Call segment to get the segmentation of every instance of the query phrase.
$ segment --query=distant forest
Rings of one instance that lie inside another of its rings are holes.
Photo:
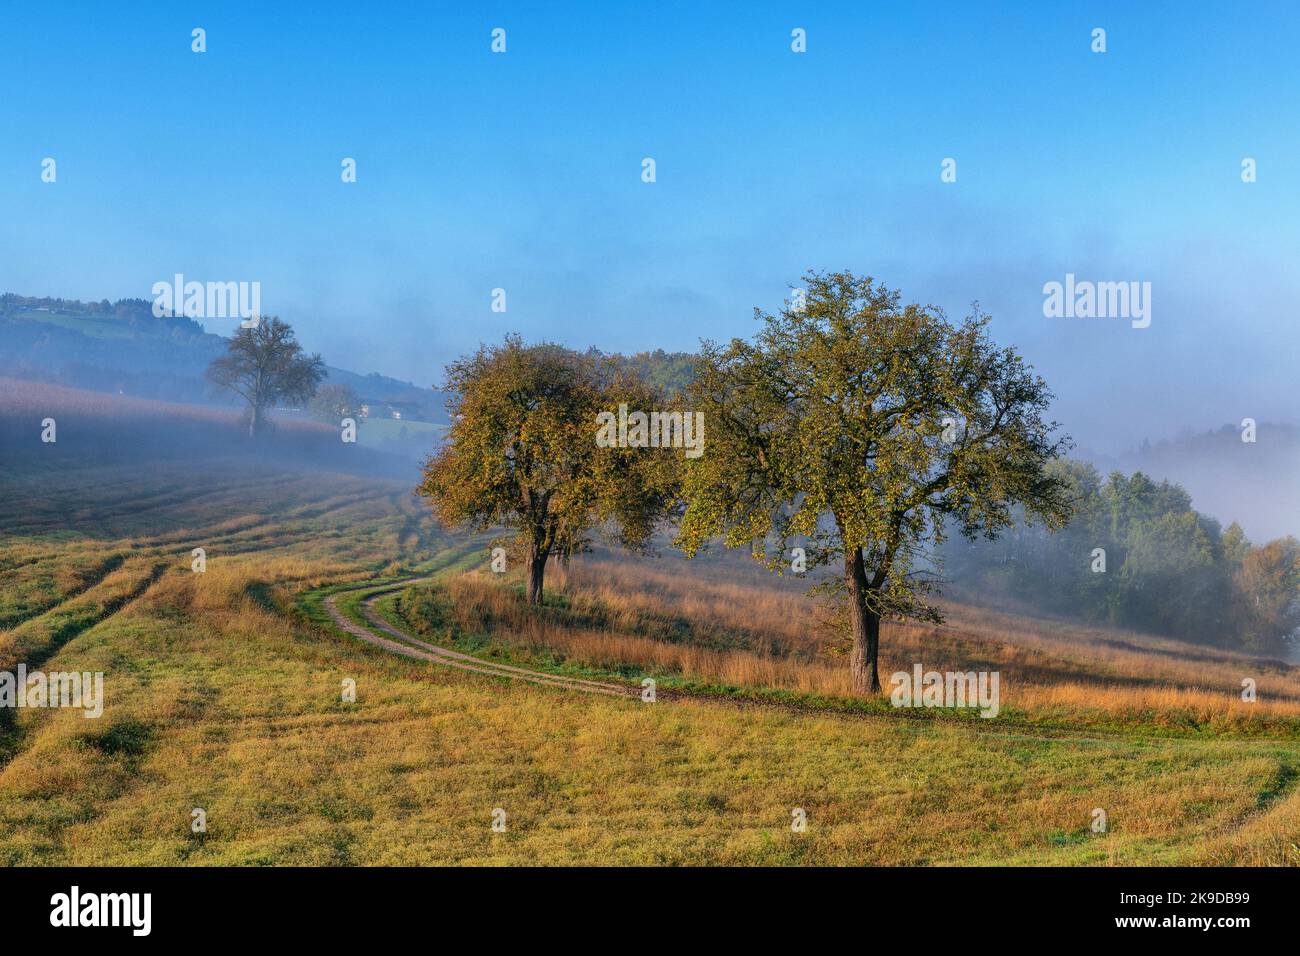
[[[38,312],[43,310],[56,314],[93,316],[103,318],[119,318],[129,329],[152,330],[163,329],[172,330],[184,337],[197,337],[206,334],[201,324],[189,317],[166,315],[157,318],[153,313],[153,300],[138,298],[84,302],[74,299],[24,296],[11,293],[0,294],[0,316],[10,316],[25,312]]]
[[[643,379],[663,391],[670,397],[680,394],[688,387],[695,377],[695,364],[698,358],[694,353],[678,352],[666,352],[661,349],[643,351],[626,356],[619,354],[607,355],[623,367],[637,371]],[[592,349],[590,354],[603,355],[598,350]]]
[[[1074,519],[1059,533],[1022,525],[997,541],[948,539],[941,555],[945,574],[971,598],[992,603],[1008,596],[1030,607],[1091,622],[1138,629],[1216,646],[1258,652],[1283,652],[1300,627],[1300,543],[1292,536],[1253,546],[1237,523],[1226,526],[1194,509],[1190,495],[1178,484],[1154,480],[1140,472],[1127,476],[1115,471],[1103,479],[1094,465],[1066,460],[1055,465],[1069,477],[1078,504]]]

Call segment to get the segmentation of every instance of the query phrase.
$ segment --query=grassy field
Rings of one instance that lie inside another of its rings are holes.
[[[798,585],[720,557],[691,566],[672,556],[637,561],[600,551],[550,575],[549,606],[530,615],[512,577],[486,574],[487,542],[439,532],[404,482],[225,456],[73,463],[34,455],[7,462],[0,499],[0,666],[105,672],[106,710],[96,721],[69,710],[6,710],[0,718],[0,864],[1006,864],[1300,864],[1300,670],[1156,639],[951,607],[948,625],[886,629],[884,673],[919,659],[929,668],[995,668],[1003,673],[1004,712],[991,721],[948,712],[901,711],[846,695],[839,650]],[[591,696],[460,672],[391,655],[342,634],[318,613],[326,589],[432,571],[435,580],[392,593],[378,610],[428,638],[494,659],[630,682],[652,674],[666,691],[657,703]],[[1243,674],[1259,680],[1260,704],[1241,704],[1236,689]],[[193,809],[207,811],[207,833],[191,833]],[[191,571],[192,548],[206,549],[207,571]],[[807,832],[792,832],[793,810],[807,811]],[[1107,813],[1107,833],[1090,829],[1096,808]],[[343,681],[356,681],[356,703],[342,701]],[[505,832],[492,831],[494,808],[506,811]]]
[[[806,595],[806,583],[775,578],[736,555],[684,566],[680,558],[636,559],[597,549],[593,555],[551,575],[549,604],[539,612],[527,606],[512,575],[496,576],[482,569],[385,597],[379,605],[389,619],[438,642],[533,666],[586,675],[652,676],[669,686],[847,710],[890,711],[887,700],[854,698],[850,689],[843,646],[826,625],[824,605]],[[1292,740],[1300,727],[1300,667],[1148,635],[1004,614],[949,603],[946,624],[885,624],[880,672],[910,671],[916,661],[933,670],[999,671],[1002,682],[1000,726],[1015,722],[1044,729],[1090,729],[1155,736],[1269,736]],[[921,719],[974,719],[970,712],[922,711]],[[1260,698],[1248,703],[1241,699],[1241,680],[1254,679]]]
[[[15,321],[35,322],[63,327],[94,338],[107,339],[131,339],[136,333],[126,322],[115,316],[104,316],[87,313],[71,314],[32,311],[14,314]]]
[[[357,432],[358,441],[362,446],[381,447],[387,442],[423,439],[430,448],[441,433],[445,430],[445,426],[433,423],[413,420],[397,420],[389,418],[374,417],[366,419]]]

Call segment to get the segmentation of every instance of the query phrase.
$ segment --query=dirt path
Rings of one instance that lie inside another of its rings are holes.
[[[429,661],[460,670],[573,691],[636,699],[640,698],[640,687],[570,677],[494,662],[426,642],[398,628],[382,618],[372,605],[382,596],[415,583],[435,580],[436,575],[409,578],[393,582],[373,592],[362,601],[361,612],[366,624],[355,622],[336,607],[336,600],[344,595],[373,587],[365,584],[325,598],[324,605],[334,622],[344,631],[372,645],[406,657]],[[1231,746],[1243,742],[1232,738],[1216,739],[1165,737],[1152,740],[1125,735],[1063,728],[1044,733],[1040,728],[1012,726],[1002,730],[946,722],[946,726],[980,737],[997,738],[1009,741],[1068,743],[1131,748],[1156,743],[1181,746]],[[656,693],[659,700],[690,699],[706,703],[743,707],[773,707],[795,713],[851,719],[892,720],[901,728],[918,731],[935,724],[931,720],[899,720],[888,715],[849,712],[770,701],[738,700],[718,695],[678,689],[667,690],[660,688]]]
[[[337,599],[350,591],[339,592],[326,598],[324,604],[333,621],[346,632],[373,645],[403,656],[430,661],[456,669],[577,691],[636,698],[641,694],[637,687],[567,677],[489,661],[424,641],[394,626],[380,617],[372,606],[377,599],[393,590],[426,580],[417,578],[402,581],[372,594],[363,600],[361,610],[367,624],[356,623],[336,607]]]

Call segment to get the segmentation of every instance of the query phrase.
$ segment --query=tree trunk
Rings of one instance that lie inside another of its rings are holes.
[[[261,419],[260,408],[255,404],[251,404],[250,409],[249,434],[249,439],[256,439],[260,426],[260,417]]]
[[[867,598],[869,589],[861,548],[853,548],[845,557],[845,573],[850,605],[850,621],[853,639],[850,661],[850,666],[853,692],[860,694],[879,693],[881,689],[878,673],[878,659],[880,620],[879,614],[868,606]]]
[[[526,570],[527,592],[527,600],[530,605],[542,605],[544,571],[548,555],[547,551],[529,549]]]

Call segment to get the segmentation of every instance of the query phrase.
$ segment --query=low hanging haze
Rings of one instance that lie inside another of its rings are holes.
[[[0,291],[90,299],[150,296],[152,284],[173,278],[261,282],[264,311],[292,321],[305,345],[336,365],[434,384],[448,359],[508,333],[608,351],[696,350],[699,339],[752,335],[754,306],[775,312],[807,269],[865,272],[958,318],[978,299],[999,342],[1018,346],[1058,394],[1055,416],[1082,445],[1115,454],[1141,441],[1253,419],[1294,422],[1299,349],[1291,317],[1300,244],[1300,130],[1292,114],[1300,96],[1300,18],[1291,4],[1076,3],[718,4],[493,4],[469,11],[418,3],[371,9],[353,4],[268,4],[11,5],[0,36],[0,84],[28,95],[0,97]],[[1088,281],[1151,282],[1151,326],[1140,330],[1121,318],[1045,318],[1043,286],[1069,274]],[[58,159],[57,189],[40,181],[42,158]],[[491,311],[492,289],[506,289],[508,312]],[[343,159],[356,159],[357,183],[341,182]],[[191,52],[193,28],[206,30],[207,52]],[[491,31],[506,30],[506,53],[491,52]],[[807,53],[791,51],[793,29],[806,30]],[[1257,182],[1242,182],[1243,159],[1256,160]],[[641,181],[644,158],[655,159],[656,182]],[[1106,30],[1106,52],[1093,53],[1093,29]],[[956,182],[940,180],[946,158],[956,160]],[[230,335],[237,322],[217,319],[208,330]]]

